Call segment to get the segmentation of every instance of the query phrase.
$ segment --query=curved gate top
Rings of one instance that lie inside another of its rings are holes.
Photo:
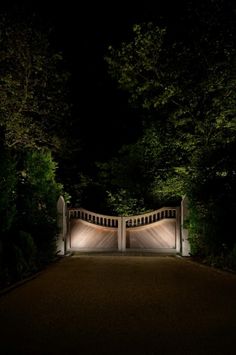
[[[117,250],[121,251],[130,250],[144,250],[179,253],[183,256],[190,256],[190,248],[188,234],[188,230],[184,227],[186,218],[188,217],[188,200],[186,196],[183,197],[180,207],[164,207],[154,211],[134,216],[126,216],[122,217],[105,215],[96,213],[80,208],[67,208],[66,204],[62,196],[57,201],[58,219],[57,254],[65,254],[69,251],[80,250],[80,251],[109,250]]]
[[[98,214],[81,208],[75,209],[68,209],[68,230],[67,237],[68,239],[67,246],[69,250],[117,250],[121,251],[130,250],[145,250],[172,253],[180,252],[180,235],[179,208],[167,207],[162,208],[148,213],[132,216],[117,217]]]

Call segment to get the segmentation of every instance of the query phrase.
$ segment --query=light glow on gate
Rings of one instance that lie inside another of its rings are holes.
[[[118,248],[117,228],[108,228],[95,225],[82,220],[78,220],[73,226],[71,230],[71,248],[78,249],[111,249],[117,250]]]

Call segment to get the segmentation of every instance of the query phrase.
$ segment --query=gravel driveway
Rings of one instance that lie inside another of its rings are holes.
[[[0,297],[0,355],[11,354],[77,354],[81,355],[106,354],[113,355],[120,354],[151,355],[149,354],[215,355],[219,354],[226,355],[236,354],[236,275],[218,271],[184,259],[172,256],[79,255],[65,258],[49,267],[36,278]]]

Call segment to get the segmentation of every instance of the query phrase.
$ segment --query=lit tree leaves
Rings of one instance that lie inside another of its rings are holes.
[[[5,145],[11,148],[39,148],[44,146],[48,146],[52,149],[58,149],[60,145],[60,128],[62,119],[69,113],[69,106],[66,102],[65,97],[65,86],[68,76],[66,72],[61,69],[62,57],[60,53],[54,53],[50,45],[47,35],[39,30],[35,27],[23,22],[15,22],[11,21],[7,18],[2,17],[0,21],[0,114],[0,125],[5,131]]]
[[[188,16],[184,21],[184,34],[175,41],[168,31],[152,23],[137,25],[133,26],[133,38],[127,43],[122,43],[119,49],[110,48],[106,59],[110,73],[118,83],[119,87],[130,93],[130,101],[144,111],[145,128],[143,138],[137,142],[136,149],[142,148],[146,155],[139,156],[140,161],[137,166],[144,166],[145,173],[141,168],[139,173],[146,181],[153,182],[153,194],[158,197],[180,195],[187,192],[191,194],[194,190],[193,184],[201,186],[218,176],[232,175],[235,170],[232,153],[235,144],[236,110],[235,81],[236,77],[235,26],[235,16],[219,0],[216,4],[208,2],[187,8]],[[131,165],[134,160],[133,145],[125,149],[130,152]],[[147,159],[152,169],[148,169],[146,163]]]
[[[163,59],[166,53],[164,45],[163,47],[166,30],[153,25],[151,22],[147,24],[139,25],[134,25],[133,30],[134,39],[129,43],[122,43],[120,49],[116,50],[110,46],[109,49],[109,53],[106,59],[109,66],[109,71],[117,80],[120,87],[130,92],[132,101],[136,103],[141,102],[142,107],[147,108],[156,107],[161,104],[164,104],[169,96],[173,95],[174,88],[168,85],[168,80],[163,81],[162,71],[158,69],[158,66],[165,66]]]

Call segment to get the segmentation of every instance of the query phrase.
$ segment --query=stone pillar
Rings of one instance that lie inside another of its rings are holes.
[[[190,254],[190,246],[188,238],[188,231],[184,226],[186,220],[188,216],[188,199],[186,195],[185,195],[182,200],[181,203],[181,248],[182,256],[189,256]]]
[[[57,218],[58,232],[56,244],[57,250],[57,254],[62,255],[64,255],[66,252],[66,245],[67,225],[67,214],[66,205],[63,196],[60,196],[57,202]]]

